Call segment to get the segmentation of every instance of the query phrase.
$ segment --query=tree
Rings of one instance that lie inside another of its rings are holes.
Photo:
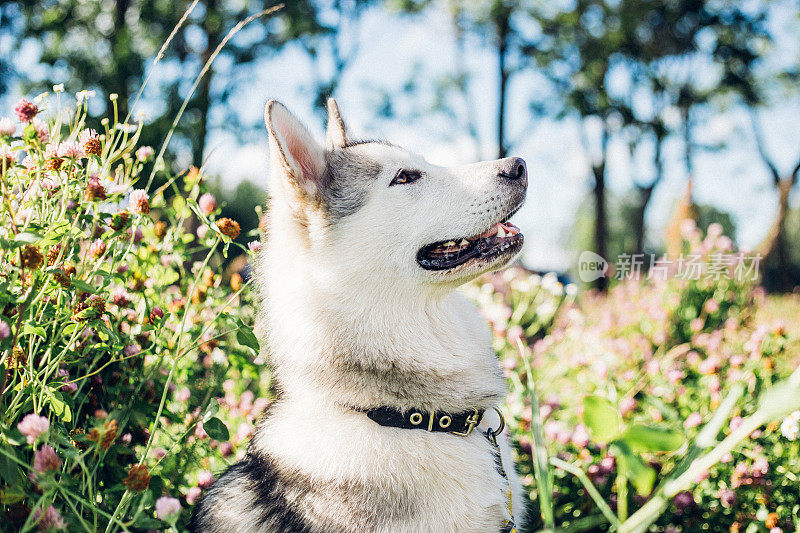
[[[580,121],[585,148],[590,155],[595,215],[595,251],[603,257],[607,252],[608,226],[606,199],[609,143],[616,139],[628,142],[632,152],[644,146],[652,146],[652,170],[650,179],[633,179],[639,201],[632,220],[635,236],[632,252],[641,253],[645,246],[645,214],[654,190],[664,177],[663,143],[682,126],[688,165],[691,160],[691,112],[694,107],[705,104],[709,95],[720,88],[736,86],[741,67],[747,69],[754,59],[753,40],[762,35],[760,12],[748,13],[732,2],[712,3],[690,0],[665,3],[651,0],[628,0],[609,2],[602,0],[579,0],[570,9],[558,10],[548,4],[536,11],[543,36],[532,50],[535,59],[562,96],[554,112],[558,116],[573,115]],[[713,86],[698,90],[693,72],[702,64],[707,66],[716,62],[722,72]],[[712,45],[698,45],[700,34],[713,36]],[[671,125],[667,118],[677,110],[683,123]]]
[[[27,78],[23,80],[30,90],[49,88],[52,83],[63,81],[68,92],[91,88],[105,97],[115,92],[122,117],[127,113],[133,96],[141,85],[154,57],[191,2],[132,1],[66,0],[45,3],[23,0],[5,7],[3,13],[23,22],[14,32],[16,49],[34,42],[39,50],[39,62],[47,67],[43,78]],[[230,101],[236,87],[250,77],[257,62],[275,52],[287,43],[301,38],[308,50],[336,36],[336,26],[321,23],[322,13],[332,9],[312,0],[289,1],[274,17],[252,23],[228,43],[201,82],[190,101],[174,136],[175,152],[183,152],[183,164],[202,165],[208,131],[213,127],[225,124],[245,137],[256,124],[241,125]],[[144,97],[155,111],[143,142],[156,145],[162,141],[190,85],[228,32],[240,21],[275,4],[274,0],[247,0],[240,2],[224,2],[220,0],[201,0],[165,52],[158,74],[152,81]],[[325,92],[333,87],[329,79],[318,91]],[[94,106],[91,110],[101,116],[106,110]],[[342,75],[343,64],[335,75]]]

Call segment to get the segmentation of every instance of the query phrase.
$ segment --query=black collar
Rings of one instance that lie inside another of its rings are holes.
[[[421,429],[433,432],[446,432],[461,436],[468,436],[482,420],[484,413],[483,409],[471,409],[467,411],[452,413],[441,411],[428,411],[413,409],[405,412],[395,408],[386,406],[363,410],[371,420],[382,426],[406,429]]]

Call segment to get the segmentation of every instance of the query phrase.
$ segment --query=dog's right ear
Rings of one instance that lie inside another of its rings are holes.
[[[320,198],[321,182],[325,173],[325,161],[324,148],[316,142],[308,131],[298,119],[292,115],[284,105],[275,100],[270,100],[265,106],[265,122],[269,132],[270,148],[270,157],[277,159],[294,189],[300,194],[310,199],[316,199]]]
[[[326,139],[328,149],[340,148],[344,148],[348,142],[345,124],[340,114],[336,101],[332,98],[328,98],[327,103],[328,117]]]

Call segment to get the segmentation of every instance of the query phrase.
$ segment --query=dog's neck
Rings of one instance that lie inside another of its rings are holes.
[[[474,407],[489,408],[501,400],[504,388],[501,373],[491,348],[488,328],[473,305],[455,292],[444,295],[439,291],[410,291],[396,283],[376,284],[374,280],[362,280],[360,289],[349,288],[346,283],[338,284],[303,271],[303,265],[284,262],[280,265],[263,265],[261,279],[265,304],[262,327],[278,385],[286,397],[316,395],[321,402],[364,408],[386,405],[402,409],[418,408],[457,411]]]

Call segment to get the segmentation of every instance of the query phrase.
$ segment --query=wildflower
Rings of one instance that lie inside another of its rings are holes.
[[[262,248],[262,243],[259,241],[252,241],[248,243],[248,248],[251,252],[256,253]]]
[[[127,357],[130,357],[135,355],[141,352],[141,346],[137,344],[131,344],[126,346],[123,350],[123,354]]]
[[[105,420],[101,429],[93,428],[88,435],[87,439],[98,444],[102,450],[107,450],[116,438],[118,431],[118,427],[115,419]]]
[[[699,426],[702,422],[702,417],[698,412],[693,412],[688,416],[684,422],[684,427],[688,429],[693,428]]]
[[[102,144],[95,129],[86,128],[79,135],[79,141],[86,155],[100,155],[102,151]]]
[[[35,452],[33,470],[39,473],[44,473],[48,471],[56,471],[61,467],[62,462],[53,448],[45,443],[40,449]]]
[[[0,320],[0,340],[3,340],[9,337],[11,333],[10,326],[4,321]]]
[[[164,316],[163,310],[159,306],[155,306],[151,311],[149,315],[149,319],[151,323],[155,324],[161,321]]]
[[[800,435],[800,410],[793,412],[782,421],[780,428],[782,435],[787,439],[791,441],[797,440]],[[0,334],[0,338],[2,338],[2,334]]]
[[[202,490],[198,487],[191,487],[187,492],[186,497],[186,503],[192,506],[202,493]]]
[[[215,479],[213,475],[210,471],[205,470],[198,472],[198,486],[201,488],[209,488],[213,483]]]
[[[69,382],[66,378],[64,384],[60,388],[60,389],[70,393],[75,393],[77,390],[77,384],[73,382]],[[57,377],[67,378],[71,377],[69,373],[66,369],[62,368],[57,371]]]
[[[203,239],[204,239],[207,234],[209,229],[208,225],[204,224],[200,224],[202,225],[199,225],[196,231],[198,238]]]
[[[673,503],[679,512],[680,512],[696,504],[692,493],[688,491],[681,491],[675,495],[673,499]]]
[[[181,402],[186,402],[190,399],[191,395],[191,391],[188,387],[184,386],[176,392],[175,396],[175,400]]]
[[[182,507],[179,501],[175,498],[168,496],[161,496],[155,503],[156,516],[161,520],[168,522],[174,522],[180,514]]]
[[[198,201],[198,205],[200,209],[203,213],[207,215],[211,215],[215,211],[217,207],[217,202],[214,196],[209,193],[205,193],[200,197]]]
[[[236,239],[240,232],[240,228],[239,223],[229,218],[222,218],[215,222],[220,232],[231,239]]]
[[[40,143],[47,144],[50,140],[50,132],[48,127],[46,123],[38,118],[32,120],[32,124],[36,133],[36,136]]]
[[[37,105],[25,99],[21,99],[18,103],[14,110],[17,114],[19,120],[24,123],[28,123],[32,121],[35,116],[40,112]]]
[[[242,288],[243,284],[243,278],[239,273],[235,272],[231,276],[230,283],[231,289],[236,292],[238,292]]]
[[[110,225],[111,228],[116,231],[120,231],[122,229],[127,225],[130,215],[127,211],[120,211],[113,215]]]
[[[778,527],[780,516],[776,513],[773,512],[768,514],[765,520],[765,524],[768,529],[772,529]]]
[[[144,235],[141,229],[137,227],[136,229],[129,228],[126,230],[127,238],[132,239],[134,243],[138,243],[142,240]]]
[[[47,258],[47,263],[49,267],[55,265],[61,253],[62,247],[61,243],[57,243],[51,247],[48,251],[46,256]]]
[[[53,155],[46,160],[45,165],[45,170],[52,171],[59,171],[63,163],[63,159]]]
[[[131,192],[129,199],[132,213],[147,215],[150,211],[149,196],[144,190],[138,189]]]
[[[136,159],[141,162],[144,162],[150,158],[154,153],[154,149],[150,146],[143,146],[136,150],[135,155]]]
[[[111,300],[113,304],[119,307],[125,307],[131,302],[131,297],[129,293],[123,288],[118,288],[113,292],[111,296]]]
[[[720,501],[723,507],[727,508],[731,508],[736,504],[737,500],[737,496],[736,492],[730,489],[725,489],[720,491],[719,496]]]
[[[58,146],[57,153],[60,158],[74,159],[82,158],[85,154],[81,146],[75,141],[68,140],[68,141],[61,142]]]
[[[41,508],[37,508],[34,512],[33,519],[37,523],[39,531],[48,531],[65,529],[67,525],[56,508],[51,505],[43,512]]]
[[[25,245],[21,251],[21,263],[23,268],[34,270],[40,267],[44,259],[40,251],[34,245]]]
[[[64,287],[69,287],[71,283],[70,278],[76,274],[76,267],[72,265],[62,265],[60,268],[60,272],[58,271],[54,272],[53,274],[55,281]]]
[[[11,119],[7,117],[3,117],[0,121],[0,138],[13,137],[16,130],[16,126]]]
[[[89,305],[99,313],[97,314],[102,314],[105,310],[105,300],[99,295],[91,295],[88,300]]]
[[[39,436],[49,431],[50,425],[49,420],[45,417],[32,413],[27,415],[18,423],[17,428],[26,438],[28,444],[33,444]]]
[[[106,243],[101,239],[96,239],[91,245],[89,249],[89,253],[92,257],[96,258],[100,258],[105,254],[107,247]]]
[[[142,464],[143,465],[135,465],[130,468],[128,475],[123,481],[124,485],[130,490],[135,491],[144,491],[149,486],[150,476],[147,466]]]

